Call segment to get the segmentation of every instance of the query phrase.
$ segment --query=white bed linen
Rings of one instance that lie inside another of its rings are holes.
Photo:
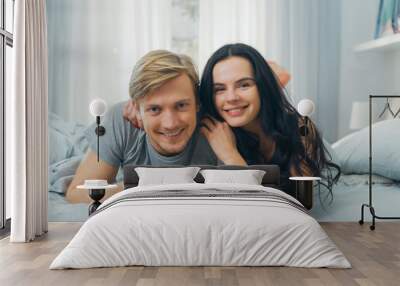
[[[276,194],[298,203],[295,199],[278,190],[261,186],[225,184],[198,184],[194,183],[159,186],[142,186],[129,189],[115,195],[104,202],[99,209],[104,209],[88,219],[72,240],[51,264],[50,269],[104,267],[135,265],[160,266],[218,265],[223,266],[283,266],[349,268],[350,264],[341,252],[330,239],[315,219],[299,209],[288,204],[272,200],[268,201],[256,198],[157,198],[126,201],[112,204],[120,198],[138,192],[172,190],[192,190],[216,189],[220,191],[245,190],[261,190]]]

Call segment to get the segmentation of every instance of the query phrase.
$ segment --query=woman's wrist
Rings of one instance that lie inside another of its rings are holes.
[[[221,158],[221,161],[224,162],[225,165],[235,165],[246,166],[247,164],[246,162],[240,154],[239,152],[232,152],[229,157],[223,158]]]

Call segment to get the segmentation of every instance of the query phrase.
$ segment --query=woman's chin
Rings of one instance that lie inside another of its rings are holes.
[[[233,118],[235,119],[228,118],[230,119],[225,119],[225,120],[228,124],[230,127],[239,128],[237,127],[242,127],[246,125],[246,121],[244,120],[238,119],[240,118]]]

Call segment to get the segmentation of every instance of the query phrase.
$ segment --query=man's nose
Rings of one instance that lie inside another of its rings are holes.
[[[179,126],[179,118],[178,114],[174,111],[165,111],[164,115],[162,118],[162,124],[163,128],[169,129],[173,129]]]

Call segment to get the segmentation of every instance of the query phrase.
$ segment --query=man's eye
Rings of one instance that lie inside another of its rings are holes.
[[[187,107],[188,105],[188,103],[178,103],[177,107],[179,108],[177,109],[183,109]]]
[[[160,110],[160,108],[158,107],[151,107],[147,110],[151,113],[158,113]]]

